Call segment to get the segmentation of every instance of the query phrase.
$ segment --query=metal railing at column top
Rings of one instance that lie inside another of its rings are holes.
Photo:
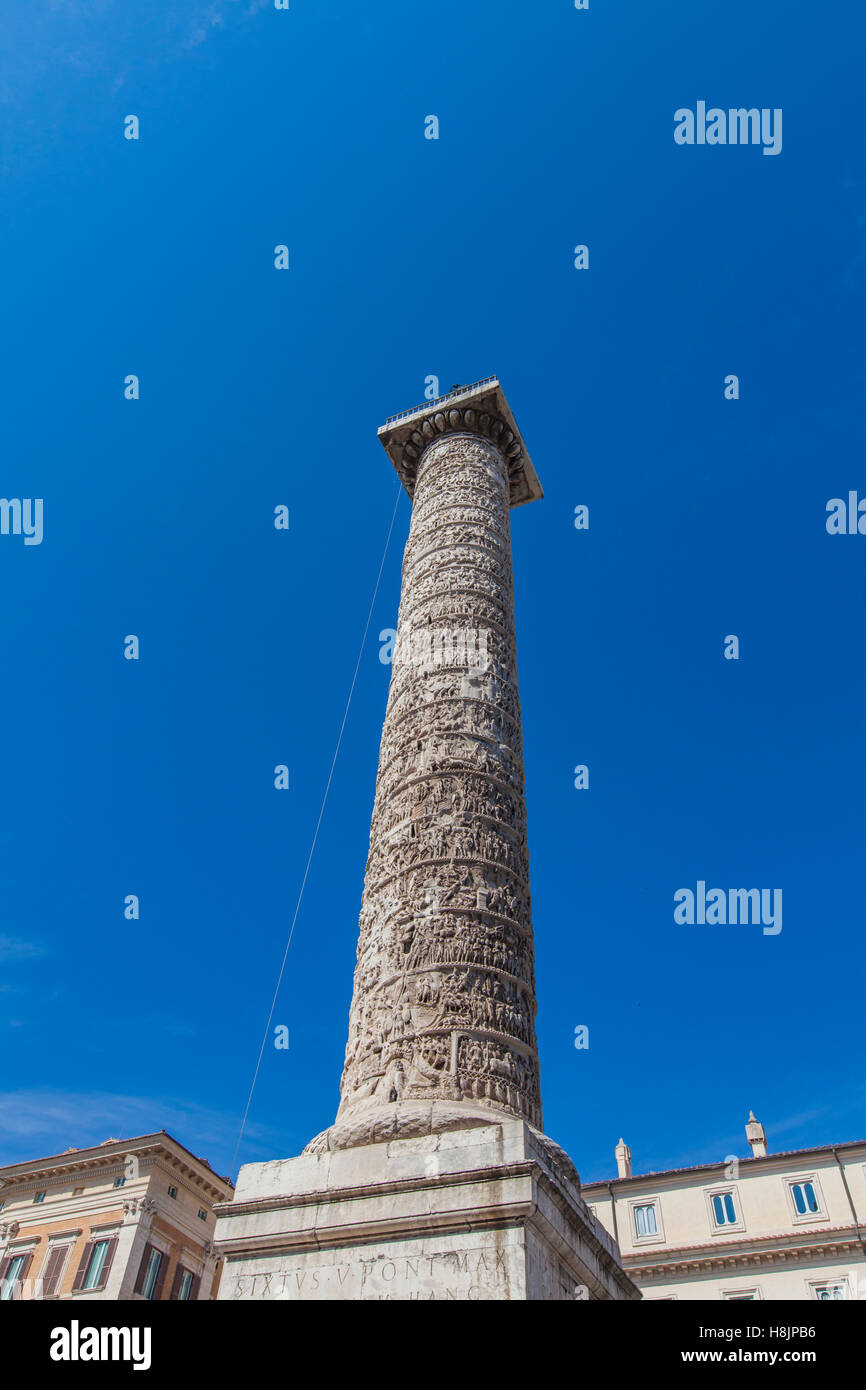
[[[465,393],[473,392],[481,387],[499,381],[495,375],[455,389],[441,396],[425,401],[420,404],[387,418],[384,426],[389,426],[423,410],[428,411],[433,409],[441,403],[455,399]]]

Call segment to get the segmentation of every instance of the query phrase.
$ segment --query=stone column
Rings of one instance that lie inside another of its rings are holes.
[[[534,1019],[536,1010],[522,747],[513,606],[509,508],[542,494],[498,383],[494,378],[391,421],[379,432],[414,502],[403,566],[400,610],[372,821],[346,1058],[337,1123],[310,1147],[342,1147],[485,1122],[495,1113],[542,1125]]]
[[[509,509],[543,495],[499,383],[493,377],[387,421],[379,435],[414,504],[405,558],[397,640],[381,747],[340,1106],[336,1120],[299,1157],[243,1166],[232,1201],[217,1207],[217,1242],[226,1259],[219,1299],[351,1300],[384,1299],[639,1299],[639,1290],[622,1271],[618,1249],[580,1197],[579,1178],[569,1157],[541,1129],[525,806],[512,594]]]

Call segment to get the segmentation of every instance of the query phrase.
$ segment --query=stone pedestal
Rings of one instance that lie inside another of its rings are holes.
[[[569,1159],[555,1144],[521,1120],[505,1119],[471,1127],[242,1167],[233,1202],[217,1208],[217,1241],[226,1260],[219,1293],[220,1300],[290,1301],[325,1300],[637,1300],[641,1294],[621,1268],[616,1244],[583,1203]]]

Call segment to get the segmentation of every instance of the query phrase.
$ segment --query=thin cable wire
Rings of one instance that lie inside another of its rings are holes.
[[[317,842],[350,708],[386,560],[402,491],[402,483],[399,483],[391,520],[370,605],[339,733],[296,905],[272,1000],[252,1081],[238,1136],[232,1163],[232,1172],[235,1167],[264,1053],[294,931]]]

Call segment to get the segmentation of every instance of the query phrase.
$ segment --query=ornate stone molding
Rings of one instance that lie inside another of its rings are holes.
[[[132,1220],[137,1217],[155,1214],[159,1209],[159,1205],[154,1199],[145,1197],[127,1199],[123,1204],[124,1220]]]
[[[789,1234],[764,1238],[746,1248],[739,1242],[730,1242],[731,1248],[681,1248],[670,1250],[659,1250],[656,1258],[649,1259],[647,1254],[628,1254],[622,1262],[631,1276],[642,1283],[679,1277],[694,1273],[733,1272],[742,1270],[793,1264],[856,1255],[860,1249],[856,1228],[852,1227],[811,1234],[800,1242]]]
[[[498,379],[491,377],[470,386],[457,388],[446,395],[388,420],[379,431],[379,436],[410,497],[414,499],[419,464],[427,448],[438,438],[455,433],[463,432],[491,441],[505,460],[508,479],[508,504],[514,507],[544,496],[540,484]]]
[[[457,431],[481,435],[489,439],[497,446],[508,461],[509,473],[519,471],[519,464],[523,451],[520,441],[507,426],[506,422],[498,416],[468,408],[451,407],[446,411],[436,411],[424,418],[412,432],[402,451],[402,462],[407,478],[411,477],[413,488],[419,460],[426,448],[440,435]]]

